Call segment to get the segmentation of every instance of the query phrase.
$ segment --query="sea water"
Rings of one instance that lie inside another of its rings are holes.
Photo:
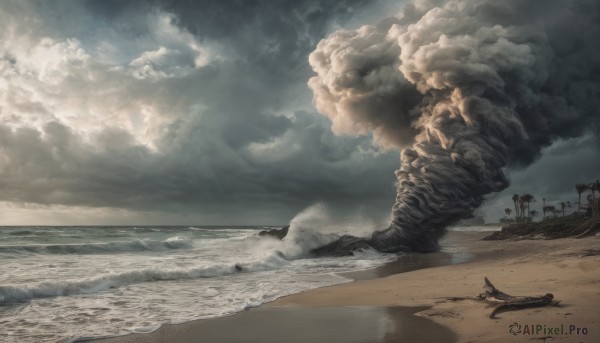
[[[197,319],[228,315],[291,294],[314,288],[349,282],[341,273],[370,268],[394,260],[396,256],[367,251],[348,257],[311,259],[306,252],[332,237],[302,238],[291,231],[284,241],[257,235],[262,227],[0,227],[0,342],[67,342],[83,337],[98,337],[138,332],[151,332],[164,323],[179,323]]]

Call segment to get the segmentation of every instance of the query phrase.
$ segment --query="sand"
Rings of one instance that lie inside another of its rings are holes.
[[[431,306],[431,308],[417,313],[451,329],[457,334],[459,342],[498,342],[517,341],[530,342],[536,339],[561,342],[600,342],[600,236],[582,239],[498,241],[465,240],[463,247],[478,257],[474,261],[461,264],[423,269],[381,278],[313,290],[279,299],[267,305],[272,307],[345,306]],[[493,308],[476,299],[452,300],[448,297],[468,298],[476,296],[483,291],[483,280],[486,275],[498,289],[512,295],[540,295],[551,293],[561,302],[560,306],[542,307],[502,313],[495,320],[488,317]],[[514,335],[509,332],[509,326],[514,323],[521,325],[521,333]],[[524,333],[526,325],[540,326],[541,332]],[[559,333],[542,330],[562,326],[564,330]],[[572,324],[579,329],[579,334],[568,334]],[[588,334],[582,334],[585,328]]]
[[[425,307],[381,307],[362,306],[354,307],[261,307],[231,316],[205,320],[200,320],[178,325],[165,325],[155,332],[148,334],[135,334],[104,340],[93,341],[96,343],[104,342],[137,343],[184,342],[229,343],[235,342],[244,343],[254,342],[261,343],[305,343],[309,342],[348,343],[380,342],[384,343],[407,342],[452,342],[456,336],[451,330],[422,317],[414,316],[416,312],[423,311]]]
[[[477,342],[600,342],[600,237],[576,239],[504,241],[481,241],[485,233],[452,233],[443,240],[444,252],[413,258],[406,258],[393,264],[368,271],[350,274],[357,282],[317,289],[279,299],[262,307],[229,317],[196,321],[180,325],[165,325],[153,333],[129,335],[100,341],[107,342],[292,342]],[[561,305],[500,313],[496,319],[488,318],[493,308],[475,298],[482,290],[485,275],[501,290],[512,295],[541,295],[552,292]],[[515,335],[509,331],[510,324],[521,331]]]

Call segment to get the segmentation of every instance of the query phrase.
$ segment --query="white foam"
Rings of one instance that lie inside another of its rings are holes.
[[[193,242],[190,238],[182,236],[175,236],[162,240],[155,240],[147,238],[140,239],[136,239],[129,241],[120,241],[104,243],[81,243],[59,244],[30,244],[20,245],[16,244],[10,245],[0,245],[0,253],[21,254],[25,253],[46,254],[106,254],[124,252],[153,251],[158,251],[170,249],[189,249],[193,247]]]
[[[162,325],[148,325],[150,326],[136,327],[132,328],[131,331],[135,333],[150,333],[157,330]]]
[[[32,299],[59,296],[66,296],[70,295],[95,293],[110,289],[132,284],[156,281],[190,279],[206,277],[213,277],[235,273],[236,271],[235,266],[231,265],[226,265],[220,266],[216,266],[173,270],[149,269],[137,270],[118,273],[107,274],[96,277],[83,279],[73,279],[62,281],[49,281],[40,283],[36,283],[17,285],[0,285],[0,297],[2,297],[2,303],[14,303],[27,301]]]
[[[154,330],[163,323],[181,323],[196,319],[216,317],[230,314],[271,301],[279,297],[311,289],[351,281],[336,274],[376,266],[392,259],[370,250],[345,258],[300,259],[321,237],[278,240],[259,238],[256,230],[234,229],[235,233],[226,229],[194,231],[186,228],[179,231],[171,229],[149,234],[147,230],[127,231],[131,241],[143,241],[151,248],[158,241],[164,246],[157,252],[146,250],[89,254],[21,254],[18,259],[0,256],[0,305],[4,303],[3,328],[0,332],[0,341],[19,335],[19,342],[37,342],[36,336],[43,327],[43,334],[52,341],[64,340],[71,337],[118,335],[134,331]],[[23,321],[33,320],[36,325],[24,326]],[[100,231],[88,229],[95,238]],[[33,245],[24,239],[20,245]],[[179,248],[187,243],[191,243],[189,248]],[[17,302],[28,302],[23,306]]]

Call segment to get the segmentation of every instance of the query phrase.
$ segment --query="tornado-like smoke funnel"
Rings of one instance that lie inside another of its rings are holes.
[[[599,124],[600,92],[600,7],[599,1],[539,1],[533,0],[485,1],[418,1],[405,7],[403,12],[376,25],[336,32],[320,42],[309,58],[316,75],[309,82],[317,109],[331,119],[333,132],[356,134],[372,133],[375,143],[385,147],[401,147],[401,165],[397,175],[397,196],[391,225],[387,230],[375,232],[367,244],[383,252],[435,250],[447,226],[470,216],[486,194],[503,190],[509,183],[502,169],[508,165],[527,165],[536,159],[542,148],[558,138],[578,136]],[[365,241],[350,240],[349,246],[363,246]]]

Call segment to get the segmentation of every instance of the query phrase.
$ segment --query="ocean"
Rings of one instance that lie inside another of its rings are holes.
[[[280,297],[310,289],[353,281],[338,274],[371,268],[395,260],[397,256],[368,251],[342,258],[308,258],[306,252],[332,238],[325,235],[308,235],[291,230],[285,240],[258,236],[259,231],[270,227],[25,227],[0,227],[0,342],[67,342],[86,337],[102,337],[137,332],[151,332],[166,323],[180,323],[198,319],[223,316],[265,303]]]

